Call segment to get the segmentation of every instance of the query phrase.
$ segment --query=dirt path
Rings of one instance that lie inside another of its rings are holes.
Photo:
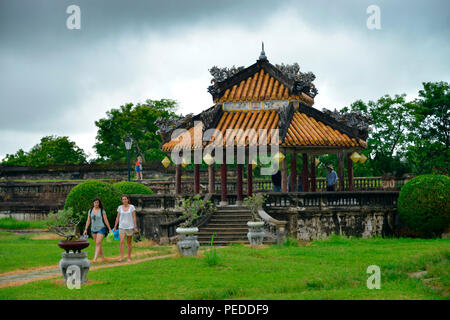
[[[62,276],[58,266],[48,266],[31,269],[14,271],[2,274],[0,274],[0,288],[22,285],[30,282],[43,280]],[[112,261],[116,260],[115,262],[99,264],[91,264],[90,270],[94,271],[99,269],[115,267],[127,265],[131,265],[147,261],[168,258],[177,256],[176,252],[171,254],[167,254],[139,259],[132,260],[131,262],[117,262],[120,256],[109,258],[108,261]],[[136,253],[132,255],[132,258],[156,252],[151,250]]]

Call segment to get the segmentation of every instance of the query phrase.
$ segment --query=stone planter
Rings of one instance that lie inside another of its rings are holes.
[[[178,240],[177,245],[179,251],[182,256],[196,256],[197,254],[198,249],[200,245],[195,234],[199,231],[198,228],[177,228],[176,231],[178,234],[182,235],[180,239]]]
[[[249,232],[247,234],[248,239],[251,245],[254,246],[262,245],[264,239],[265,233],[263,229],[264,223],[263,221],[248,221],[247,224],[249,228]]]
[[[60,255],[62,255],[62,259],[60,260],[59,267],[66,282],[68,277],[67,273],[67,269],[71,266],[75,266],[79,268],[80,272],[80,282],[85,284],[87,274],[89,270],[90,266],[89,260],[87,258],[87,252],[82,252],[70,253],[64,252]]]
[[[67,251],[61,254],[63,258],[60,260],[59,267],[62,274],[66,282],[67,280],[67,269],[71,266],[79,267],[78,268],[80,272],[80,282],[83,283],[87,282],[86,277],[90,267],[90,263],[87,257],[87,252],[81,252],[81,250],[89,246],[89,241],[85,240],[81,240],[73,241],[63,240],[58,243],[58,246]]]

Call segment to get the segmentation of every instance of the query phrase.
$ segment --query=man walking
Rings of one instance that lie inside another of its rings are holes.
[[[326,176],[327,187],[327,191],[335,191],[335,186],[337,182],[337,175],[333,168],[331,164],[330,163],[327,167],[328,172]]]

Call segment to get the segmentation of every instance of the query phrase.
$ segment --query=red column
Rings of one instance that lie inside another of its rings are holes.
[[[237,164],[237,201],[243,202],[243,165],[241,164]]]
[[[225,160],[226,159],[225,155],[225,151],[224,149],[223,158],[223,162],[221,165],[221,200],[222,204],[226,204],[227,202],[227,166]]]
[[[311,190],[312,192],[316,192],[316,172],[315,157],[311,157],[310,173],[311,175]]]
[[[309,191],[308,184],[308,157],[307,153],[303,153],[302,156],[303,163],[302,180],[302,184],[303,192],[305,192]]]
[[[252,177],[253,170],[252,165],[253,164],[249,163],[247,165],[247,196],[250,197],[252,196],[253,192],[253,175]]]
[[[287,160],[285,157],[281,162],[281,190],[283,193],[288,192],[287,166]]]
[[[339,191],[344,191],[344,167],[344,154],[343,150],[339,150],[338,153],[338,171],[339,187]]]
[[[194,193],[196,194],[200,193],[200,164],[194,164]]]
[[[348,152],[347,157],[348,181],[348,190],[351,191],[353,190],[353,162],[350,157],[352,155],[349,153]]]
[[[215,192],[215,169],[214,164],[208,166],[209,189],[209,193],[214,194]]]
[[[295,152],[291,154],[291,162],[290,166],[291,170],[290,172],[291,176],[291,192],[297,192],[297,152],[296,154]]]
[[[182,169],[181,164],[179,164],[176,166],[175,183],[175,188],[176,194],[181,194],[181,181]]]

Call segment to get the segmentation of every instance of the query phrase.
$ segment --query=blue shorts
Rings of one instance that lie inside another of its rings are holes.
[[[103,228],[97,231],[95,231],[91,230],[91,233],[94,234],[100,233],[104,235],[106,235],[106,227],[103,227]]]
[[[135,166],[136,173],[137,172],[141,172],[141,167],[139,166]]]

